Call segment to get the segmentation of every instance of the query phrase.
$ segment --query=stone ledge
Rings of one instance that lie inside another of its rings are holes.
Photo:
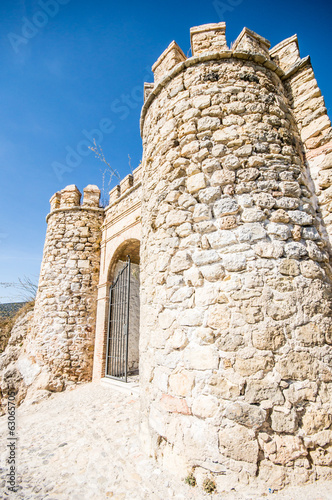
[[[282,77],[281,75],[281,80],[284,81],[290,78],[291,77],[301,69],[307,65],[311,65],[311,61],[310,56],[305,56],[307,57],[303,58],[292,66]]]
[[[112,208],[119,203],[128,196],[134,191],[140,187],[142,183],[140,182],[142,181],[138,181],[138,182],[128,189],[114,201],[108,205],[105,209],[105,212],[107,212]]]
[[[133,395],[135,397],[139,397],[140,392],[139,389],[139,384],[136,382],[127,382],[127,383],[106,377],[105,377],[100,380],[101,385],[102,385],[106,387],[107,386],[120,392]]]
[[[97,212],[102,213],[106,210],[105,209],[101,207],[100,208],[85,206],[75,206],[71,207],[65,207],[53,210],[53,211],[48,214],[46,218],[46,223],[52,215],[63,212],[83,211]]]

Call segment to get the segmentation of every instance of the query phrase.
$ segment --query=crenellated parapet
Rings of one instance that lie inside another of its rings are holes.
[[[100,190],[97,186],[93,185],[88,185],[83,191],[83,201],[81,205],[81,199],[82,195],[78,188],[74,185],[69,185],[59,192],[57,192],[51,197],[50,202],[51,213],[57,210],[72,209],[87,209],[91,208],[99,210],[104,210],[100,206]]]
[[[142,165],[136,168],[133,172],[125,177],[120,183],[120,184],[115,186],[109,193],[109,204],[107,208],[108,210],[115,204],[127,197],[131,193],[141,187],[142,171]]]

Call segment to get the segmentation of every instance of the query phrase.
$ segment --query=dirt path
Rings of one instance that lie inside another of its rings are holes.
[[[8,467],[6,463],[7,415],[0,418],[1,449],[0,498],[54,500],[144,500],[190,499],[235,500],[263,499],[274,500],[332,500],[332,483],[321,484],[286,490],[281,494],[268,494],[261,496],[249,492],[207,495],[160,470],[154,461],[143,455],[140,450],[138,435],[138,420],[139,404],[136,398],[98,384],[87,384],[63,393],[53,394],[50,398],[33,405],[24,405],[19,409],[17,417],[18,435],[17,453],[18,479],[19,490],[16,494],[8,493],[6,482]]]

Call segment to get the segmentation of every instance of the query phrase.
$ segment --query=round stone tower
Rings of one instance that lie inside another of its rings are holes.
[[[45,366],[53,378],[77,381],[91,380],[92,370],[96,303],[100,261],[101,226],[103,222],[104,210],[99,207],[100,190],[91,184],[84,189],[83,205],[80,205],[81,194],[75,185],[70,185],[50,198],[51,211],[47,218],[48,225],[35,308],[31,345],[37,364]]]
[[[155,85],[146,84],[141,126],[144,148],[142,218],[140,372],[142,417],[141,434],[146,450],[184,476],[192,469],[199,483],[209,472],[219,489],[253,481],[258,475],[277,489],[290,482],[300,482],[331,475],[332,451],[331,415],[332,371],[331,271],[329,264],[329,244],[305,160],[303,146],[284,82],[285,72],[271,57],[267,40],[245,28],[229,51],[226,45],[224,23],[193,28],[191,34],[193,57],[187,59],[174,41],[153,66]]]

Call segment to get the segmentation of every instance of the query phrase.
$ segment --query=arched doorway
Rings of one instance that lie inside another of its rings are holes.
[[[128,382],[128,376],[131,381],[138,376],[139,366],[139,324],[140,320],[139,275],[139,240],[128,240],[121,244],[114,254],[109,269],[109,296],[108,319],[105,372],[105,376]]]

